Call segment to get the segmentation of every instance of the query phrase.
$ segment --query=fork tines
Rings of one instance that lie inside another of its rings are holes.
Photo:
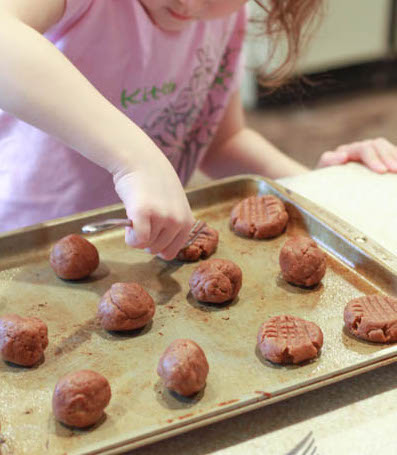
[[[206,225],[205,221],[200,220],[196,220],[196,221],[192,227],[189,234],[189,238],[184,247],[186,248],[187,247],[191,245],[195,241],[202,231]]]

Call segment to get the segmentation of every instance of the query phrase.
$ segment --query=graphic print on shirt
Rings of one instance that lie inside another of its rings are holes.
[[[211,57],[211,50],[208,46],[197,50],[196,55],[198,63],[194,70],[187,86],[180,91],[175,100],[165,108],[151,112],[145,120],[142,128],[156,143],[173,165],[182,182],[186,183],[193,171],[202,151],[207,148],[216,131],[224,110],[226,101],[223,92],[228,91],[233,78],[233,73],[231,69],[233,65],[233,54],[239,51],[227,47],[222,57],[219,67],[214,72],[214,63],[215,59]]]
[[[162,96],[172,94],[176,89],[176,84],[173,82],[164,82],[160,88],[155,85],[149,88],[149,87],[138,88],[129,93],[124,89],[121,94],[121,102],[122,106],[126,109],[131,105],[146,103],[152,101],[160,100]]]

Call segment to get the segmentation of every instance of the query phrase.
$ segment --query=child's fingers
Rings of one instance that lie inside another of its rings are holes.
[[[164,259],[168,260],[173,259],[188,239],[190,227],[190,223],[186,223],[182,222],[178,223],[174,221],[169,220],[154,243],[150,247],[148,250],[151,254],[159,254]]]
[[[397,148],[387,140],[383,138],[378,139],[374,140],[374,147],[376,150],[378,155],[387,169],[391,172],[397,172]]]
[[[133,220],[133,227],[131,228],[127,227],[125,231],[125,240],[126,244],[132,247],[137,248],[143,248],[147,247],[150,243],[151,235],[151,228],[150,217],[143,213],[144,214],[138,215],[136,212],[135,216],[131,217]]]
[[[358,161],[368,166],[372,170],[378,173],[384,173],[388,171],[397,172],[397,151],[396,147],[384,138],[377,138],[379,139],[357,142],[339,147],[336,151],[343,151],[348,154],[348,161]]]
[[[133,224],[132,228],[126,229],[125,238],[127,245],[135,248],[146,249],[153,254],[162,253],[169,259],[170,251],[175,251],[183,246],[183,242],[188,235],[189,230],[194,222],[190,207],[182,186],[169,162],[164,158],[166,165],[163,170],[149,165],[145,170],[140,170],[114,177],[116,191],[125,205],[128,218],[132,220]],[[178,237],[181,232],[184,233]]]
[[[160,257],[165,260],[171,260],[175,258],[178,253],[183,247],[186,243],[189,237],[189,233],[190,229],[186,230],[188,231],[181,231],[170,245],[159,254]]]
[[[387,168],[378,154],[374,146],[373,141],[363,141],[343,146],[339,148],[345,152],[348,156],[348,161],[354,161],[361,162],[367,166],[367,167],[375,172],[379,173],[383,173],[387,172]]]
[[[130,246],[134,248],[145,248],[146,244],[148,243],[149,235],[146,235],[142,236],[141,234],[137,233],[137,229],[135,228],[131,228],[127,227],[125,230],[125,243],[129,246]]]
[[[179,230],[172,229],[168,228],[163,228],[160,233],[155,242],[151,244],[147,250],[152,254],[157,254],[163,251],[175,238],[178,234]]]
[[[348,158],[346,153],[342,151],[327,151],[322,154],[317,164],[318,169],[319,168],[337,165],[343,164],[347,162]]]
[[[397,172],[397,148],[383,137],[378,139],[356,142],[340,146],[334,151],[324,153],[320,158],[317,167],[323,167],[342,164],[352,161],[360,162],[364,164],[370,169],[378,173],[393,172]]]

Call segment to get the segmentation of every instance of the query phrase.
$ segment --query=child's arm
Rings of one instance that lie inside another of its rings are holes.
[[[232,97],[216,135],[201,165],[201,169],[208,175],[214,178],[218,178],[230,175],[249,173],[254,173],[275,179],[281,177],[299,174],[309,170],[304,166],[285,155],[259,134],[245,126],[243,110],[239,93],[237,91]],[[354,161],[359,161],[376,172],[397,172],[397,148],[382,138],[374,141],[367,141],[339,147],[335,152],[325,152],[319,160],[318,167],[322,167]]]
[[[252,173],[274,178],[302,173],[308,170],[307,168],[285,155],[261,135],[245,126],[243,110],[239,92],[235,92],[231,98],[223,119],[207,153],[201,165],[201,170],[211,177],[216,178],[237,174]]]
[[[64,143],[113,174],[116,190],[126,206],[128,217],[133,220],[134,230],[127,230],[126,241],[132,246],[150,249],[152,253],[161,253],[166,260],[174,257],[187,238],[193,219],[186,197],[178,177],[167,159],[147,135],[97,91],[93,86],[61,52],[39,33],[47,29],[63,15],[65,0],[0,0],[0,108],[60,139]]]

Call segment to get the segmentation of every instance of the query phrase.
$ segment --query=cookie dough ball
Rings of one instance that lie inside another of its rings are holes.
[[[53,412],[57,420],[67,425],[81,428],[93,425],[100,420],[111,397],[111,391],[109,383],[105,377],[95,371],[87,370],[81,370],[64,375],[57,383],[53,393],[52,404]]]
[[[315,241],[307,237],[300,236],[290,238],[281,249],[279,257],[279,262],[284,279],[288,282],[298,285],[308,287],[318,284],[325,275],[326,267],[326,255],[317,245]]]
[[[167,388],[184,396],[189,396],[199,391],[204,388],[209,370],[209,366],[205,355],[200,346],[193,341],[188,339],[177,339],[170,344],[161,357],[158,364],[157,373],[162,379]]]
[[[151,321],[155,312],[155,304],[151,296],[137,283],[114,283],[111,287],[104,295],[99,303],[97,315],[103,328],[107,330],[120,331],[133,330],[144,326]]]
[[[50,263],[54,271],[60,278],[68,280],[78,280],[87,277],[95,271],[99,264],[99,255],[95,246],[83,237],[75,234],[71,234],[63,238],[56,243],[53,248],[50,255]]]
[[[257,239],[262,239],[271,238],[280,235],[284,230],[288,221],[288,214],[282,201],[277,197],[273,195],[264,195],[260,196],[251,196],[239,202],[233,209],[231,213],[231,228],[238,234],[247,237]]]
[[[260,351],[264,357],[274,363],[283,364],[297,364],[315,358],[318,354],[323,344],[323,335],[321,330],[315,323],[296,317],[288,315],[279,315],[271,318],[262,325],[259,330],[257,340]]]
[[[180,250],[176,258],[181,261],[192,262],[198,261],[200,259],[205,259],[212,255],[216,251],[218,244],[219,238],[218,231],[206,225],[202,230],[193,243],[187,247]]]
[[[3,360],[24,366],[32,366],[42,359],[44,351],[48,345],[48,332],[46,324],[36,317],[21,317],[15,314],[7,314],[0,317],[0,350]]]
[[[356,337],[378,343],[388,343],[397,341],[397,299],[389,296],[375,295],[369,295],[353,299],[346,306],[344,310],[344,319],[345,325],[349,332]]]
[[[230,260],[220,259],[210,259],[196,268],[190,278],[189,283],[192,294],[196,300],[204,302],[217,303],[222,303],[233,299],[237,296],[242,284],[242,272],[239,266]]]

